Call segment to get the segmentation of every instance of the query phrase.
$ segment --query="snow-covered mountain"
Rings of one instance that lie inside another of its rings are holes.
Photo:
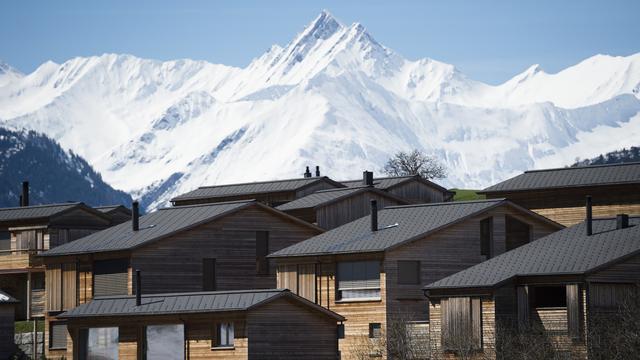
[[[360,24],[344,25],[324,11],[285,47],[275,45],[243,69],[188,59],[164,62],[114,54],[70,60],[62,64],[47,62],[30,74],[23,74],[0,64],[0,127],[33,129],[47,134],[87,159],[110,184],[140,197],[151,209],[167,202],[170,197],[201,185],[300,176],[305,165],[320,165],[324,173],[337,179],[357,177],[363,169],[379,170],[390,155],[398,151],[419,148],[444,160],[450,170],[445,185],[481,188],[529,168],[571,164],[577,156],[585,157],[636,144],[640,134],[640,53],[625,57],[597,55],[555,74],[547,74],[537,64],[497,87],[470,79],[452,65],[430,59],[408,60],[377,42]]]

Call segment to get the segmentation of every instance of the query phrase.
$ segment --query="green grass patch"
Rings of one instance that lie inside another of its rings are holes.
[[[29,333],[33,331],[33,321],[16,321],[15,324],[15,333]],[[40,332],[44,331],[44,322],[44,320],[37,321],[37,331]]]
[[[454,197],[454,201],[460,201],[479,200],[484,199],[487,197],[485,195],[476,193],[479,190],[463,189],[451,189],[451,191],[455,191],[456,193]]]

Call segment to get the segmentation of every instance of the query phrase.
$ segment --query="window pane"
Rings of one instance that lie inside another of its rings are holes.
[[[369,337],[372,338],[379,338],[381,335],[381,324],[379,323],[370,323],[369,326]]]
[[[380,265],[378,261],[362,261],[360,262],[344,262],[338,263],[338,285],[339,289],[377,288],[380,288]]]
[[[170,360],[184,360],[184,329],[182,324],[176,324],[174,325],[156,325],[148,326],[146,330],[147,340],[147,359]]]
[[[91,328],[88,330],[87,347],[87,359],[90,360],[113,360],[118,359],[118,337],[119,335],[117,327],[110,327],[108,328]]]
[[[217,324],[216,331],[216,339],[215,346],[222,347],[229,347],[234,346],[234,323],[221,323]]]

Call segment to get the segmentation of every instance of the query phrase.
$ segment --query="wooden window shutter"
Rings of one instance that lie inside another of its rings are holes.
[[[298,264],[297,294],[302,297],[313,302],[316,302],[316,281],[315,264]]]
[[[210,258],[204,258],[202,266],[203,272],[202,276],[203,282],[202,287],[203,291],[215,291],[217,287],[216,280],[216,259]]]
[[[479,298],[459,297],[455,297],[441,300],[442,318],[442,345],[444,350],[448,350],[455,351],[471,347],[473,349],[481,349],[482,345],[482,320],[481,301]]]
[[[94,283],[93,289],[94,297],[117,295],[128,295],[128,259],[115,259],[113,260],[107,260],[95,261],[93,267],[94,276],[93,279]]]
[[[50,349],[65,349],[67,345],[67,324],[64,322],[50,322],[49,344]]]
[[[582,321],[581,312],[581,306],[579,286],[578,284],[570,284],[566,286],[566,289],[567,321],[568,331],[570,338],[574,340],[579,340],[581,336],[581,319]]]
[[[527,286],[519,286],[516,288],[517,302],[517,314],[518,328],[523,331],[529,328],[530,322],[529,323],[530,315],[530,311],[529,290]]]
[[[62,268],[60,264],[55,264],[47,266],[45,278],[46,302],[46,311],[58,311],[62,310]]]
[[[481,251],[481,255],[487,256],[487,258],[491,258],[491,247],[493,228],[493,218],[489,217],[490,218],[485,219],[480,222],[480,231]]]
[[[256,270],[258,275],[269,275],[269,260],[266,258],[269,253],[269,231],[256,231]]]
[[[482,349],[482,321],[481,298],[471,298],[471,335],[473,349]]]
[[[78,305],[77,300],[77,296],[78,290],[77,285],[77,281],[76,264],[72,263],[72,264],[63,264],[62,282],[63,290],[62,292],[63,296],[63,303],[62,305],[64,310],[68,310],[73,308]]]
[[[277,268],[277,287],[280,289],[288,289],[292,292],[298,294],[298,265],[279,265]]]

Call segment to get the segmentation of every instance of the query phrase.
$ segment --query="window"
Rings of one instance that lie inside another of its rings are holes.
[[[256,231],[256,271],[258,275],[269,275],[269,262],[267,256],[269,253],[269,231]]]
[[[210,258],[204,258],[202,268],[203,273],[202,277],[203,281],[202,287],[203,291],[214,291],[217,289],[216,278],[216,259]]]
[[[215,330],[215,340],[214,347],[234,347],[234,322],[227,322],[225,323],[220,323],[216,325]]]
[[[481,309],[481,302],[479,298],[461,297],[441,299],[442,319],[442,343],[444,350],[449,350],[454,351],[465,348],[482,349],[482,332]]]
[[[380,300],[380,265],[379,261],[360,261],[358,262],[343,262],[339,263],[337,268],[338,286],[337,296],[339,300]]]
[[[66,322],[54,321],[56,322],[50,322],[49,335],[49,349],[66,349],[67,343],[67,326]]]
[[[43,272],[35,272],[31,274],[31,289],[35,291],[40,290],[44,290],[45,288],[45,276]]]
[[[0,231],[0,250],[11,250],[11,233],[7,231]]]
[[[521,221],[515,218],[510,216],[505,217],[506,225],[505,223],[506,237],[506,251],[511,250],[526,244],[530,241],[530,227],[528,224]]]
[[[109,327],[105,328],[89,328],[88,331],[86,343],[86,359],[95,359],[114,360],[118,359],[119,332],[117,327]]]
[[[566,307],[566,291],[564,286],[540,286],[532,288],[533,292],[533,299],[532,304],[534,308],[545,308],[562,307]]]
[[[128,259],[114,259],[112,260],[107,260],[95,261],[93,265],[94,280],[94,286],[93,291],[94,297],[117,295],[128,295]]]
[[[174,324],[170,325],[155,325],[147,326],[146,331],[146,359],[180,360],[184,360],[184,326],[181,324]]]
[[[492,217],[488,217],[490,218],[485,219],[480,222],[480,233],[481,251],[481,255],[487,256],[488,259],[491,255],[491,245],[493,233],[493,221]]]
[[[398,284],[405,285],[415,285],[421,283],[420,270],[420,261],[398,261]]]
[[[369,338],[380,338],[381,336],[381,324],[379,323],[369,323]]]

